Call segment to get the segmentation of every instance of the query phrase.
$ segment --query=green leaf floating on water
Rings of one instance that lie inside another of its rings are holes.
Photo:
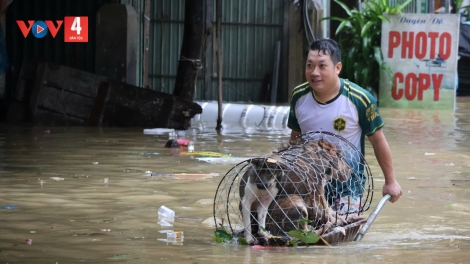
[[[213,236],[214,240],[218,243],[223,243],[221,242],[228,243],[232,243],[234,237],[226,231],[222,229],[220,229],[215,231]],[[236,237],[237,240],[239,244],[244,245],[249,245],[244,237]]]
[[[223,242],[222,238],[218,237],[214,232],[213,238],[216,243],[222,243]]]
[[[238,237],[238,240],[239,244],[244,245],[248,245],[248,244],[245,238],[241,237]]]
[[[287,233],[287,234],[292,237],[296,238],[300,241],[306,244],[313,244],[317,242],[318,242],[319,238],[317,234],[311,231],[301,230],[292,230]]]
[[[128,254],[120,254],[116,255],[112,256],[114,257],[107,258],[110,259],[115,260],[119,260],[126,259],[127,255]]]
[[[226,242],[231,242],[233,238],[231,234],[230,235],[227,231],[220,229],[219,229],[215,231],[214,235],[214,239],[217,243]]]

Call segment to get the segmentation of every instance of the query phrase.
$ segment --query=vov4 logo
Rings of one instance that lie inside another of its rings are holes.
[[[27,38],[30,32],[37,38],[42,38],[46,36],[49,31],[53,38],[55,38],[63,23],[64,25],[64,42],[88,42],[88,16],[65,16],[63,20],[56,20],[55,23],[51,20],[36,20],[38,21],[30,20],[27,21],[28,27],[23,20],[16,20],[18,26],[22,33],[25,39]]]

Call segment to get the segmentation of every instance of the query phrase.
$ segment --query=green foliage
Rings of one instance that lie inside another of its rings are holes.
[[[238,243],[242,245],[248,245],[248,244],[245,238],[242,237],[238,237]]]
[[[349,80],[368,90],[374,89],[377,93],[380,73],[381,70],[385,70],[389,75],[391,80],[393,80],[391,71],[389,67],[384,61],[381,49],[381,33],[382,21],[391,22],[382,14],[400,14],[402,11],[412,0],[407,0],[401,4],[395,7],[391,7],[388,0],[363,0],[363,9],[359,10],[355,8],[351,9],[345,4],[338,0],[334,0],[347,13],[348,17],[344,18],[336,17],[327,17],[323,19],[341,21],[335,33],[339,38],[338,42],[342,52],[342,66],[341,77]]]
[[[217,229],[214,233],[213,237],[216,242],[218,243],[222,243],[222,242],[226,243],[230,243],[233,239],[233,236],[226,231],[222,229]]]
[[[298,220],[298,224],[300,225],[307,224],[311,224],[312,222],[312,220],[307,219],[303,217],[302,217]]]
[[[462,8],[462,5],[464,0],[455,0],[456,9],[457,11],[461,9],[459,8]]]
[[[300,241],[306,244],[313,244],[317,242],[318,242],[319,238],[317,234],[316,233],[309,230],[292,230],[287,233],[290,237],[296,238]]]
[[[464,0],[455,0],[456,8],[457,13],[459,13],[460,9],[464,8],[465,10],[466,8],[467,14],[466,16],[465,16],[467,20],[470,20],[470,5],[464,6],[462,6]]]
[[[233,241],[233,236],[226,231],[222,229],[217,229],[214,233],[213,237],[216,242],[219,243],[232,243]],[[236,237],[237,240],[239,244],[244,245],[248,245],[248,244],[245,238],[241,237]]]

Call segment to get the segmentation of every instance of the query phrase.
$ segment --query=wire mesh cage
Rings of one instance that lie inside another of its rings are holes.
[[[365,159],[359,150],[343,137],[327,132],[311,132],[299,136],[296,141],[281,145],[278,150],[263,157],[248,159],[232,167],[220,181],[214,199],[214,221],[217,229],[224,229],[236,236],[245,238],[248,244],[265,243],[271,237],[288,237],[288,232],[294,230],[310,230],[323,237],[343,229],[350,226],[358,227],[357,223],[363,223],[362,213],[370,208],[373,192],[373,181],[370,169]]]

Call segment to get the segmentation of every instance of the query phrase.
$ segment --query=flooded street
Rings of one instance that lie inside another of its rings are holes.
[[[218,244],[213,239],[213,200],[219,182],[224,174],[242,160],[263,155],[289,139],[290,130],[261,130],[254,127],[247,129],[229,128],[218,136],[214,129],[196,125],[186,133],[185,139],[193,139],[196,151],[216,152],[231,156],[205,160],[189,155],[184,147],[178,151],[164,147],[169,135],[143,135],[143,128],[111,128],[19,126],[0,124],[0,263],[313,263],[468,263],[470,256],[470,97],[458,97],[456,112],[440,111],[381,109],[385,124],[384,132],[391,147],[396,174],[404,193],[396,204],[387,203],[361,242],[345,243],[332,247],[287,248],[267,250],[256,250],[247,246]],[[367,140],[366,158],[374,176],[375,191],[373,208],[381,197],[381,189],[384,181],[370,145]],[[158,210],[163,204],[176,212],[176,218],[172,228],[158,225]],[[159,174],[212,174],[220,176],[196,180],[160,176],[150,177],[149,172]],[[184,231],[184,241],[179,243],[166,243],[164,230]]]

